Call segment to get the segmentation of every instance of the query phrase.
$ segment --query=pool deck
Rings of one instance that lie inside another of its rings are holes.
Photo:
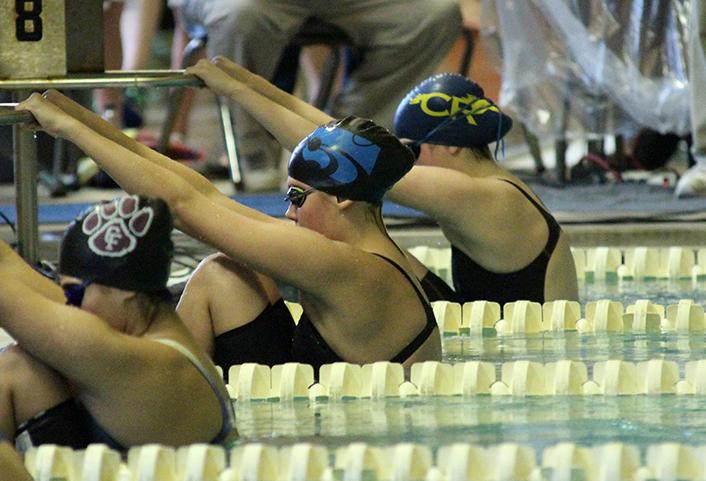
[[[591,218],[579,213],[557,212],[557,218],[571,238],[572,245],[578,247],[609,246],[706,246],[706,221],[685,221],[677,219],[673,222],[654,222],[649,220],[634,222],[591,222]],[[219,128],[214,128],[217,123],[217,113],[212,95],[207,91],[199,90],[190,123],[189,145],[204,151],[207,159],[217,159],[223,151]],[[448,244],[438,228],[422,225],[412,222],[390,220],[389,226],[392,236],[404,247],[423,245],[443,246]],[[120,195],[122,191],[84,187],[64,197],[50,198],[41,184],[38,188],[40,204],[55,203],[90,203]],[[532,169],[533,164],[523,139],[516,133],[508,136],[507,155],[500,163],[512,171],[527,171]],[[146,128],[152,132],[158,132],[164,117],[163,98],[156,93],[148,101],[145,113]],[[13,204],[15,197],[13,184],[0,184],[0,204]],[[572,143],[566,155],[570,163],[580,158],[583,145],[579,143]],[[233,185],[228,180],[216,180],[215,184],[220,190],[229,195],[236,193]],[[552,150],[548,147],[542,152],[545,164],[550,170],[554,163]],[[48,224],[40,227],[40,233],[61,232],[65,226]],[[12,233],[6,225],[0,225],[0,239],[12,240]],[[285,172],[286,153],[280,169]],[[684,169],[683,165],[677,165],[677,169]]]

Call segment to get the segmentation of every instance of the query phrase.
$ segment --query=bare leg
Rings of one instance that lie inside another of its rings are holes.
[[[269,305],[281,298],[275,283],[267,277],[257,273],[221,254],[215,254],[205,259],[194,272],[187,285],[177,308],[177,312],[195,337],[200,346],[212,355],[215,336],[247,324],[256,318]]]
[[[388,0],[384,2],[361,0],[342,0],[331,4],[331,8],[322,15],[322,19],[339,26],[358,44],[363,45],[365,50],[362,60],[350,74],[332,108],[332,115],[337,118],[352,114],[371,119],[383,126],[391,126],[398,103],[410,89],[434,72],[438,64],[447,54],[450,48],[461,33],[462,21],[457,0]]]
[[[25,468],[21,459],[8,442],[0,442],[0,481],[32,481],[32,478]]]
[[[32,357],[18,346],[12,346],[0,352],[0,428],[9,440],[13,439],[18,426],[40,412],[50,408],[64,401],[71,396],[65,380],[57,373],[38,360]]]
[[[183,65],[183,56],[184,50],[189,40],[186,30],[186,26],[180,10],[175,8],[173,12],[175,23],[171,53],[171,69],[181,69]],[[195,89],[183,89],[180,103],[178,108],[172,133],[180,136],[182,142],[186,137],[188,126],[189,116],[192,108],[196,92]]]
[[[309,103],[313,103],[317,96],[321,86],[320,77],[325,61],[331,52],[330,48],[325,46],[314,45],[303,48],[300,55],[300,65],[306,81],[306,94]],[[340,90],[340,87],[343,81],[343,68],[338,71],[332,90],[332,94]]]
[[[161,17],[164,2],[157,0],[126,0],[120,21],[120,28],[123,51],[122,69],[126,70],[141,69],[146,65],[149,56],[151,43]]]

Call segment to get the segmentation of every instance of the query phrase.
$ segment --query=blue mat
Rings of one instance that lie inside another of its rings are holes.
[[[629,182],[586,185],[569,185],[561,187],[545,185],[535,179],[525,179],[530,186],[560,222],[662,221],[693,220],[704,220],[706,216],[706,197],[676,199],[672,188]]]
[[[644,184],[634,183],[591,185],[569,185],[561,187],[551,186],[543,184],[536,179],[525,179],[559,221],[565,223],[612,222],[627,221],[706,220],[706,198],[674,199],[673,190]],[[283,200],[284,194],[251,194],[232,196],[240,203],[272,216],[283,217],[288,206]],[[85,203],[68,203],[64,204],[43,204],[39,206],[39,224],[66,224],[90,205]],[[391,202],[384,202],[383,213],[387,218],[419,223],[427,223],[431,220],[422,213]],[[15,205],[5,204],[0,206],[0,211],[12,221],[16,221]]]
[[[63,203],[61,204],[40,204],[38,210],[39,224],[66,224],[72,220],[84,210],[92,205],[87,203]],[[240,203],[274,217],[283,217],[288,206],[283,200],[284,194],[252,194],[250,195],[241,195],[232,197]],[[387,201],[383,207],[383,213],[386,217],[409,219],[422,219],[426,217],[419,212]],[[17,219],[15,205],[0,205],[0,210],[11,222],[15,223]]]

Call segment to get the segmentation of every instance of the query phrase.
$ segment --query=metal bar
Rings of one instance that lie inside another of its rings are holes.
[[[16,111],[8,109],[0,108],[0,126],[12,125],[17,124],[28,123],[33,121],[33,117],[31,113],[24,111]]]
[[[241,187],[242,183],[241,169],[237,152],[230,107],[227,99],[218,96],[217,98],[222,129],[227,157],[228,157],[231,180],[237,190]]]
[[[33,132],[16,124],[13,128],[14,156],[14,178],[16,197],[16,204],[18,247],[19,254],[33,266],[38,260],[38,238],[37,179],[37,147]],[[18,90],[14,95],[16,100],[23,99],[30,95],[31,91]]]
[[[197,77],[189,75],[166,75],[114,73],[81,76],[77,75],[59,78],[15,79],[0,80],[0,90],[41,90],[50,88],[65,89],[121,88],[134,87],[201,87],[205,84]]]
[[[22,128],[17,124],[30,122],[32,118],[31,113],[0,109],[0,125],[13,125],[15,183],[18,245],[20,255],[30,264],[34,264],[38,259],[38,208],[37,185],[38,172],[36,144],[33,132]],[[33,91],[50,88],[65,89],[122,88],[131,87],[200,87],[205,85],[198,77],[183,74],[183,70],[172,71],[154,70],[152,71],[110,71],[98,74],[75,75],[51,79],[22,79],[0,80],[0,90],[14,90],[14,101],[19,102],[30,96]],[[6,107],[15,106],[11,104]]]

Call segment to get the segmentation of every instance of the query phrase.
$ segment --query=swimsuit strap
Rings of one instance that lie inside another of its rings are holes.
[[[186,357],[196,368],[205,379],[216,394],[220,404],[223,418],[223,422],[221,430],[213,441],[213,443],[219,443],[225,440],[232,430],[235,424],[235,416],[232,404],[229,399],[225,401],[220,394],[219,383],[215,380],[211,374],[203,365],[197,357],[188,349],[178,342],[171,339],[160,338],[154,340],[159,343],[165,345],[174,349]]]
[[[427,321],[422,331],[403,349],[394,357],[390,361],[396,363],[401,363],[405,361],[426,341],[437,326],[437,323],[432,308],[409,274],[400,266],[395,261],[376,253],[372,254],[386,261],[397,269],[408,281],[414,289],[425,311]]]
[[[525,190],[515,183],[507,179],[499,178],[498,179],[511,185],[518,189],[533,206],[538,210],[545,220],[549,231],[549,236],[544,251],[549,253],[553,252],[554,248],[558,242],[560,227],[554,218],[541,203],[537,202],[533,197],[528,194]]]

